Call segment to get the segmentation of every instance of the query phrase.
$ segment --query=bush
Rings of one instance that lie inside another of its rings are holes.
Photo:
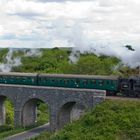
[[[4,125],[0,126],[0,133],[4,132],[5,131],[13,130],[14,129],[13,125]]]
[[[13,125],[14,123],[14,109],[12,103],[8,100],[5,101],[6,111],[6,124]]]

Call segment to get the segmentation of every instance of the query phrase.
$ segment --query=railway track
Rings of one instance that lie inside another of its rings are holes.
[[[107,101],[108,99],[111,100],[125,100],[136,101],[140,101],[140,98],[128,97],[122,97],[118,96],[120,97],[116,96],[106,96]]]

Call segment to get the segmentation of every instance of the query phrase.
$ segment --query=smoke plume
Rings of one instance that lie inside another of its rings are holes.
[[[40,57],[42,55],[42,51],[41,53],[40,49],[30,49],[26,51],[25,52],[25,56],[30,57],[28,56],[36,57]]]
[[[0,71],[3,72],[10,72],[12,68],[12,67],[16,66],[20,66],[21,64],[21,58],[19,57],[13,58],[13,49],[9,49],[9,50],[6,56],[4,61],[6,62],[0,64]]]
[[[41,50],[37,49],[19,49],[10,48],[7,54],[4,59],[3,63],[0,63],[0,71],[3,72],[10,72],[12,69],[12,67],[16,67],[22,65],[21,58],[20,56],[16,57],[14,57],[14,52],[17,51],[17,52],[20,51],[18,50],[23,51],[24,55],[24,57],[30,57],[28,56],[33,57],[40,57],[42,54]]]

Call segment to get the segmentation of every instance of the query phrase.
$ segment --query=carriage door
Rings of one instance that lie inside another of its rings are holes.
[[[129,83],[130,81],[130,90],[133,90],[134,84],[134,80],[132,79],[130,79]]]

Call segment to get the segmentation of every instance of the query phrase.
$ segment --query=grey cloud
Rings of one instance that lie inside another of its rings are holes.
[[[17,13],[13,13],[7,14],[11,16],[16,16],[23,17],[24,18],[33,20],[35,17],[39,17],[43,15],[38,13],[25,12],[21,12],[19,13],[18,11]]]
[[[16,38],[15,34],[3,34],[5,35],[1,35],[0,38],[2,40],[11,40]]]
[[[72,1],[77,2],[84,1],[88,2],[86,1],[95,1],[93,0],[37,0],[35,1],[44,2],[61,2]]]

